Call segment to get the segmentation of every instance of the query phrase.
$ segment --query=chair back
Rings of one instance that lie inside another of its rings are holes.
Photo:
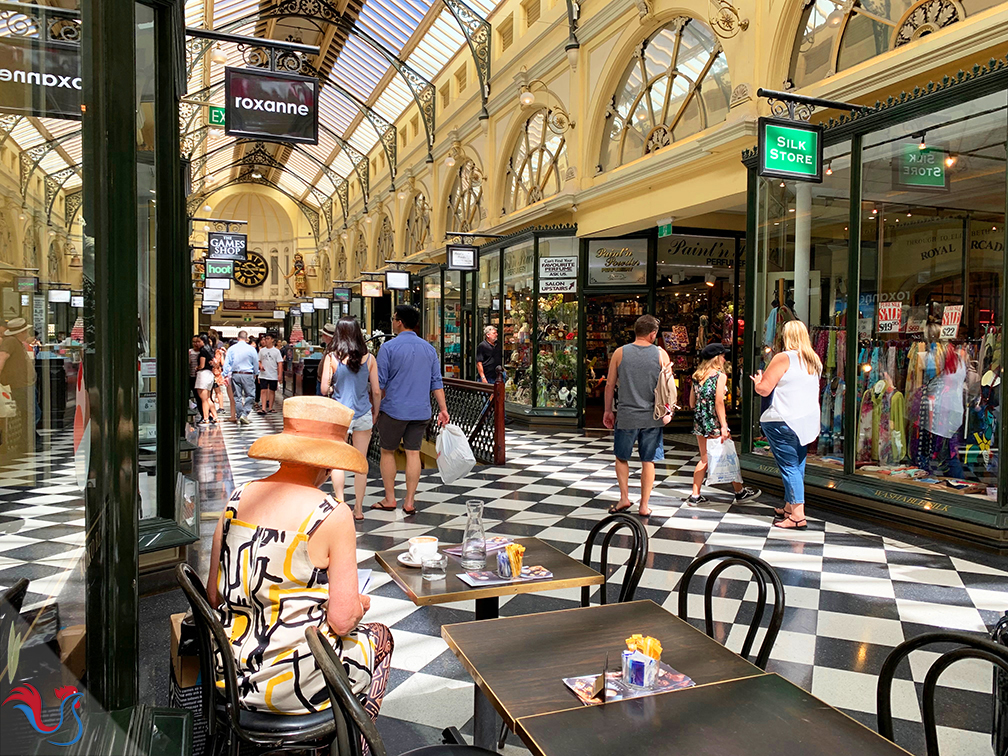
[[[713,589],[718,577],[731,566],[742,566],[748,568],[756,581],[758,590],[757,605],[740,653],[743,657],[748,659],[768,604],[767,595],[767,581],[774,586],[774,604],[768,627],[758,653],[753,663],[761,669],[765,670],[774,644],[782,624],[785,606],[785,593],[783,584],[775,570],[764,560],[739,551],[726,549],[710,552],[695,559],[686,570],[680,582],[678,592],[678,617],[684,621],[688,620],[687,608],[690,582],[697,571],[707,563],[722,560],[712,570],[707,579],[703,593],[704,599],[705,631],[709,637],[714,638],[713,607]]]
[[[923,634],[901,643],[886,658],[879,675],[877,690],[877,705],[878,733],[894,743],[891,697],[894,676],[899,663],[913,651],[934,643],[954,644],[959,647],[942,654],[930,667],[925,677],[923,692],[923,722],[925,730],[926,756],[939,756],[935,707],[935,694],[939,676],[956,661],[969,658],[987,661],[1008,673],[1008,649],[995,642],[962,633],[940,631]]]
[[[17,581],[0,596],[0,700],[6,699],[11,677],[8,668],[10,661],[8,654],[10,634],[14,631],[29,584],[29,579],[22,578]]]
[[[208,724],[207,743],[213,743],[216,732],[217,699],[221,695],[216,683],[216,663],[215,658],[218,654],[222,664],[224,683],[223,702],[230,728],[240,736],[246,735],[239,721],[240,708],[237,690],[237,669],[230,642],[216,613],[212,608],[204,584],[192,567],[186,563],[180,563],[176,568],[176,578],[188,601],[193,613],[198,639],[201,687],[204,708]]]
[[[591,529],[585,543],[583,561],[586,566],[591,567],[591,559],[595,543],[600,534],[605,531],[601,544],[599,572],[606,578],[608,573],[608,554],[611,541],[620,530],[626,529],[630,531],[631,543],[630,554],[625,564],[626,570],[618,598],[618,603],[632,601],[642,575],[649,550],[649,537],[646,529],[639,519],[623,513],[614,513],[604,518]],[[589,607],[591,586],[585,586],[581,592],[581,606]],[[604,582],[600,590],[600,604],[607,604],[608,585]]]
[[[305,629],[305,636],[318,667],[323,675],[330,698],[337,735],[339,756],[362,756],[361,737],[366,742],[372,756],[388,756],[385,747],[377,728],[352,690],[352,684],[340,660],[329,643],[320,633],[317,627],[311,626]]]

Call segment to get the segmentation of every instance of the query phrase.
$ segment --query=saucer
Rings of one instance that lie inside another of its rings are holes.
[[[397,557],[397,561],[404,566],[412,568],[419,568],[422,566],[420,562],[415,560],[412,556],[409,551],[401,552]]]

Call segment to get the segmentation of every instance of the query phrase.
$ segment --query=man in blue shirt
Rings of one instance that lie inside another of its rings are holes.
[[[438,423],[443,426],[449,422],[438,355],[433,346],[418,336],[416,330],[420,321],[420,313],[409,305],[398,305],[392,317],[392,327],[396,337],[381,346],[377,360],[378,374],[382,397],[377,424],[381,449],[380,466],[386,499],[373,505],[372,509],[392,510],[396,509],[395,485],[396,465],[394,453],[402,442],[406,455],[406,496],[403,509],[405,515],[415,514],[415,497],[421,469],[420,454],[421,443],[431,416],[431,392],[439,407]]]
[[[224,378],[231,384],[236,406],[237,422],[243,425],[250,424],[249,415],[255,393],[255,379],[259,373],[259,360],[257,351],[248,343],[248,333],[243,330],[238,332],[238,341],[228,349],[222,371]]]

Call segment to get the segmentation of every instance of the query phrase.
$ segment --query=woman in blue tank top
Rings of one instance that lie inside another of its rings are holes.
[[[381,396],[376,361],[369,353],[360,325],[355,317],[342,317],[336,324],[335,334],[323,357],[321,369],[321,392],[323,396],[328,396],[354,411],[354,417],[349,429],[352,445],[366,455],[371,438],[373,426],[378,414]],[[355,473],[355,485],[354,520],[364,520],[363,507],[367,476]],[[332,470],[331,478],[335,499],[343,502],[345,476],[343,470]]]

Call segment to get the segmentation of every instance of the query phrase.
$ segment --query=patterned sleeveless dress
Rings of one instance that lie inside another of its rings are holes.
[[[716,402],[717,386],[720,372],[714,372],[705,379],[696,389],[696,405],[694,411],[694,435],[708,438],[712,438],[719,435],[720,426],[716,411]]]
[[[314,566],[307,551],[308,539],[338,505],[328,495],[294,532],[249,524],[238,519],[237,504],[245,486],[235,489],[225,513],[217,587],[222,604],[219,613],[225,632],[229,635],[238,673],[238,693],[241,705],[248,710],[296,714],[327,709],[331,704],[321,671],[317,667],[304,635],[305,628],[314,624],[327,637],[345,667],[355,692],[375,717],[387,680],[391,654],[391,635],[382,624],[361,624],[346,636],[339,636],[327,625],[328,574]]]

